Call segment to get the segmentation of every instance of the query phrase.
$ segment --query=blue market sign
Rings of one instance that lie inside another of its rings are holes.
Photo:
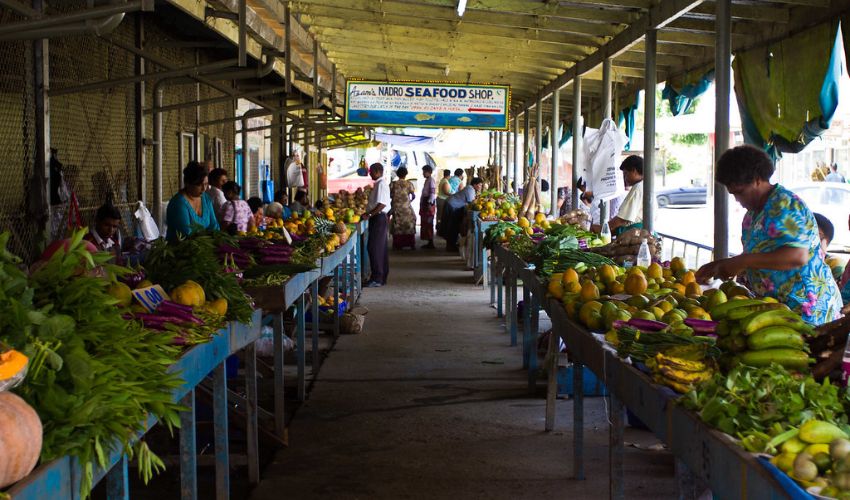
[[[510,99],[510,87],[506,85],[489,85],[438,83],[365,81],[350,80],[346,85],[345,114],[345,124],[359,126],[402,126],[436,128],[451,128],[507,130],[508,126]]]

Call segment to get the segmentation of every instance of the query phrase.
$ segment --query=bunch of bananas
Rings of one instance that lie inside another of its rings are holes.
[[[716,330],[719,337],[718,346],[736,355],[735,361],[752,366],[762,367],[774,362],[786,368],[799,370],[808,367],[809,357],[803,335],[812,333],[813,328],[796,313],[790,310],[786,305],[761,299],[746,299],[726,302],[712,309],[712,317],[720,320]]]
[[[703,344],[693,344],[673,347],[658,353],[647,362],[652,371],[655,382],[669,387],[680,393],[686,393],[694,386],[710,379],[716,371],[716,365],[713,359],[709,358],[707,346]]]

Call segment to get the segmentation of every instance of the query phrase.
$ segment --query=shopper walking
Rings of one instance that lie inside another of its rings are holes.
[[[408,171],[406,167],[399,167],[396,172],[398,179],[392,182],[390,190],[391,194],[390,230],[393,240],[393,249],[397,250],[409,247],[415,250],[416,215],[411,204],[415,196],[415,187],[412,182],[407,180]]]
[[[452,195],[465,188],[465,186],[463,182],[464,170],[460,168],[458,168],[454,171],[454,175],[449,179],[449,183],[452,191],[448,194]]]
[[[208,184],[209,184],[207,192],[210,198],[216,215],[219,216],[222,205],[227,201],[222,188],[228,181],[227,171],[222,168],[213,168],[208,175]],[[206,170],[207,166],[201,166]]]
[[[369,174],[374,182],[374,186],[369,195],[367,210],[361,217],[365,220],[369,220],[369,234],[367,246],[371,270],[371,276],[365,287],[379,287],[386,284],[389,268],[389,261],[387,247],[388,226],[387,215],[390,209],[391,201],[389,186],[387,180],[384,176],[384,166],[380,163],[374,163],[369,168]]]
[[[420,230],[420,240],[428,242],[421,247],[431,249],[435,248],[434,243],[434,223],[437,207],[437,195],[436,184],[432,176],[433,168],[427,164],[422,169],[424,180],[422,191],[420,198],[420,210],[419,210],[421,229]]]
[[[240,199],[241,187],[235,181],[229,181],[221,188],[227,200],[225,204],[221,206],[219,221],[222,229],[230,234],[235,234],[239,232],[247,232],[256,227],[253,215],[251,208],[245,200]]]
[[[845,183],[845,177],[838,172],[838,163],[833,163],[831,167],[831,173],[828,174],[825,179],[826,182],[830,182]]]
[[[466,211],[467,204],[475,200],[483,186],[483,180],[477,177],[472,179],[471,183],[462,190],[449,197],[446,203],[441,235],[447,240],[446,250],[450,251],[458,251],[458,241],[460,230]]]

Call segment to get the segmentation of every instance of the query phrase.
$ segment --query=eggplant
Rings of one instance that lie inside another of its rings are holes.
[[[627,321],[628,326],[636,328],[643,331],[647,331],[651,332],[660,331],[667,328],[667,324],[662,322],[651,320],[636,318],[632,318]]]
[[[696,334],[715,334],[717,329],[718,322],[709,320],[704,320],[693,318],[685,318],[683,322],[686,325],[692,328]]]

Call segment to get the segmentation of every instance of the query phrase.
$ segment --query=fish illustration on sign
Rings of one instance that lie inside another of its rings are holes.
[[[457,121],[467,123],[467,122],[471,122],[472,120],[471,118],[466,116],[462,116],[462,117],[457,118]]]
[[[437,116],[433,114],[430,115],[425,113],[417,113],[417,114],[413,116],[416,121],[425,121],[434,120]]]

